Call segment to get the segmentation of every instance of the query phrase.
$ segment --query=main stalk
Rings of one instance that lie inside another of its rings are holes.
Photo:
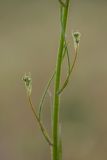
[[[60,95],[58,95],[58,92],[60,88],[61,71],[61,65],[63,52],[63,48],[65,39],[66,26],[67,22],[68,12],[69,4],[70,0],[66,0],[66,6],[64,6],[64,11],[63,15],[62,20],[63,29],[61,31],[60,38],[60,42],[58,52],[56,64],[56,75],[55,79],[54,94],[54,99],[53,114],[53,140],[52,155],[52,160],[59,160],[58,155],[58,143],[59,137],[58,139],[59,129],[59,113],[60,99]]]

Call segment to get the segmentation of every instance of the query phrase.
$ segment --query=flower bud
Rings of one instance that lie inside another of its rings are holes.
[[[79,45],[81,34],[78,32],[73,32],[72,37],[73,35],[74,44],[75,46]]]
[[[30,73],[28,75],[26,74],[25,73],[22,79],[24,81],[26,90],[27,90],[27,93],[30,97],[32,90],[32,79]]]

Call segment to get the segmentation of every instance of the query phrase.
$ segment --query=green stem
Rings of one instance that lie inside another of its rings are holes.
[[[65,37],[64,38],[65,34],[67,21],[68,13],[68,9],[70,0],[66,0],[66,7],[64,7],[63,21],[63,31],[61,31],[60,43],[58,53],[56,65],[56,75],[55,79],[54,94],[54,104],[53,108],[54,106],[53,111],[53,132],[52,130],[53,136],[53,146],[52,150],[53,148],[52,156],[53,160],[58,160],[58,139],[59,141],[58,137],[59,129],[58,131],[59,125],[59,111],[60,99],[60,95],[57,94],[59,90],[60,86],[61,72],[61,65],[63,53],[63,49]]]

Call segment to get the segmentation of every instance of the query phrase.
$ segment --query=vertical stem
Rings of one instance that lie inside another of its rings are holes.
[[[62,21],[63,25],[63,30],[61,31],[60,40],[59,48],[57,57],[56,66],[56,75],[55,79],[54,94],[54,99],[53,114],[53,132],[52,130],[53,136],[53,142],[52,155],[52,159],[54,160],[58,160],[58,142],[59,138],[58,140],[59,124],[59,111],[60,99],[60,95],[57,94],[59,90],[60,86],[61,72],[61,66],[63,51],[64,42],[64,38],[66,30],[67,19],[68,15],[68,9],[70,0],[66,0],[66,6],[64,8],[64,12]]]

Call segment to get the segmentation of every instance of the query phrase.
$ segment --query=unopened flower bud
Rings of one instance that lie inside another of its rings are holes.
[[[27,90],[27,94],[30,95],[31,95],[32,89],[32,79],[30,73],[28,74],[29,75],[25,74],[22,79],[24,81],[26,90]]]
[[[72,37],[73,35],[74,44],[75,46],[79,45],[81,34],[78,32],[73,32]]]

